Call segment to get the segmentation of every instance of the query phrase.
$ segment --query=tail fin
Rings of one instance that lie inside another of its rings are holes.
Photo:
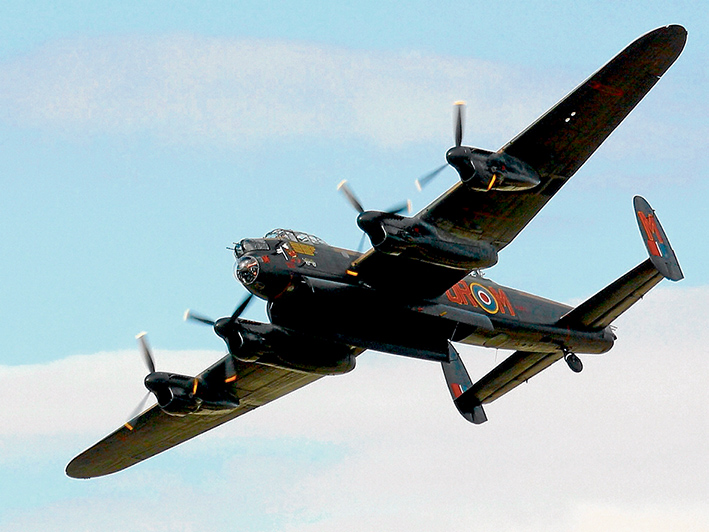
[[[449,362],[442,362],[442,367],[447,384],[453,400],[462,416],[467,420],[476,424],[480,424],[488,420],[481,404],[477,403],[470,408],[462,408],[460,404],[456,401],[464,392],[473,387],[473,384],[468,373],[453,344],[449,340],[448,344],[449,350]]]
[[[644,198],[636,196],[633,203],[640,230],[650,257],[645,261],[575,308],[561,318],[556,325],[594,329],[604,328],[629,308],[661,281],[663,277],[675,281],[681,280],[683,275],[675,254],[663,229],[653,210]]]
[[[652,263],[655,267],[664,277],[673,281],[678,281],[684,278],[676,256],[662,227],[653,210],[646,200],[640,196],[635,196],[633,202],[639,227]]]

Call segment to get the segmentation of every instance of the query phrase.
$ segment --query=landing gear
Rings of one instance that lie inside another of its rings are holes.
[[[576,373],[580,373],[583,368],[583,363],[575,354],[568,351],[564,349],[564,359],[571,370]]]

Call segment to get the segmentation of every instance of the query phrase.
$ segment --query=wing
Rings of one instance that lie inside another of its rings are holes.
[[[538,172],[542,180],[541,184],[530,192],[474,191],[459,183],[417,215],[422,219],[458,235],[493,242],[499,251],[515,237],[592,154],[649,91],[680,54],[686,41],[686,31],[682,26],[673,25],[654,30],[636,40],[535,122],[500,150],[527,163]]]
[[[198,413],[177,417],[166,414],[156,405],[144,412],[133,421],[133,431],[124,425],[72,460],[65,469],[68,476],[76,478],[88,478],[106,475],[119,471],[177,445],[198,435],[317,380],[320,376],[256,364],[236,361],[237,378],[232,391],[239,399],[240,404],[237,408],[209,413]],[[224,376],[225,357],[199,376],[207,380],[211,372]]]
[[[541,184],[528,191],[475,191],[459,182],[414,217],[459,238],[489,242],[499,251],[509,244],[590,156],[648,92],[680,54],[686,41],[686,31],[682,26],[673,25],[654,30],[636,40],[529,127],[500,150],[527,163],[540,174]],[[451,265],[424,264],[405,255],[391,256],[372,250],[355,262],[364,282],[372,279],[371,285],[384,285],[396,279],[395,272],[406,272],[407,279],[415,282],[415,292],[420,296],[439,295],[469,272]]]

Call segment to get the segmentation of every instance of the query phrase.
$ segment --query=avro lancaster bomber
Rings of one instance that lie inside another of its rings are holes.
[[[237,278],[250,293],[231,316],[213,320],[188,312],[186,318],[210,325],[226,344],[227,355],[195,377],[157,370],[144,334],[138,337],[149,372],[143,381],[158,403],[132,417],[127,423],[73,459],[66,470],[70,477],[89,478],[120,471],[328,375],[343,374],[354,370],[358,355],[368,349],[440,363],[455,407],[466,420],[479,425],[487,420],[485,407],[562,358],[572,371],[579,372],[584,368],[578,355],[606,353],[615,343],[612,322],[664,278],[676,281],[684,276],[655,212],[642,197],[634,197],[634,211],[649,258],[575,308],[494,283],[479,272],[497,263],[500,254],[561,188],[657,82],[678,57],[686,42],[686,30],[673,24],[655,30],[637,39],[514,139],[495,152],[463,145],[463,105],[456,104],[454,145],[446,154],[446,165],[417,182],[423,187],[447,165],[456,169],[460,180],[437,199],[414,216],[404,216],[402,208],[385,212],[365,210],[346,182],[339,187],[358,213],[356,222],[372,245],[365,253],[334,247],[313,235],[284,229],[273,230],[262,238],[247,238],[234,245]],[[514,350],[510,356],[475,381],[470,378],[456,350],[455,343]],[[253,296],[266,301],[269,323],[260,323],[240,317]]]

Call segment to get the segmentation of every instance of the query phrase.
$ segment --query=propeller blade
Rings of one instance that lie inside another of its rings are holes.
[[[350,189],[348,185],[346,180],[341,181],[337,188],[339,190],[343,193],[350,203],[360,214],[364,212],[363,206]]]
[[[215,321],[201,315],[192,313],[191,309],[187,309],[185,312],[183,317],[185,321],[191,320],[195,321],[212,326],[214,327]]]
[[[454,127],[455,147],[461,147],[464,129],[464,124],[465,102],[461,101],[454,102]],[[415,181],[415,185],[419,191],[448,166],[448,164],[445,164]]]
[[[249,293],[246,297],[236,309],[232,315],[230,319],[230,323],[234,323],[247,307],[253,298],[253,294]]]
[[[419,191],[425,186],[449,165],[447,163],[420,178],[415,181],[416,186]]]
[[[461,101],[458,101],[454,103],[456,109],[455,126],[455,146],[457,147],[461,146],[462,142],[463,133],[464,125],[464,116],[465,102]]]
[[[154,360],[149,347],[147,343],[146,336],[147,333],[141,331],[136,337],[140,344],[141,348],[141,352],[146,365],[148,368],[150,374],[156,372]]]
[[[365,241],[367,234],[363,232],[359,244],[357,248],[358,253],[362,253]]]
[[[134,430],[134,425],[132,422],[144,409],[151,392],[147,392],[136,408],[134,410],[130,416],[128,421],[123,425],[131,431]]]
[[[386,211],[391,214],[399,214],[403,212],[411,213],[412,209],[412,205],[411,201],[407,199],[406,201],[393,207]]]

